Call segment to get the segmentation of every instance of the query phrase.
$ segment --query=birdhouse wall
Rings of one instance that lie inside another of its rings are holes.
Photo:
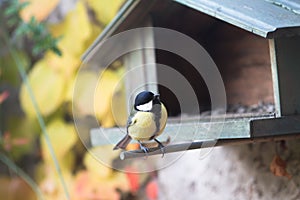
[[[274,104],[271,67],[269,51],[268,40],[224,22],[189,8],[184,7],[181,5],[169,5],[168,9],[156,9],[152,14],[154,26],[163,27],[176,30],[189,36],[198,42],[210,55],[216,64],[220,72],[223,79],[226,91],[228,105],[240,104],[248,106],[262,102],[270,103]],[[208,92],[207,87],[201,76],[195,74],[190,65],[178,56],[162,51],[156,51],[156,61],[170,66],[179,71],[186,77],[196,92],[199,103],[200,111],[204,111],[210,108],[210,96]],[[172,110],[178,109],[176,102],[172,102],[173,96],[164,95],[164,97]],[[161,93],[168,93],[165,88],[160,88]],[[163,79],[167,77],[161,77],[158,70],[158,79]],[[180,88],[180,84],[174,80],[174,84],[177,84]],[[192,104],[190,109],[193,110]]]
[[[222,75],[226,90],[228,104],[236,104],[241,103],[247,105],[251,105],[259,103],[260,101],[267,102],[274,102],[273,96],[272,81],[271,67],[269,51],[268,40],[239,29],[227,24],[218,24],[218,25],[212,34],[208,48],[209,51],[220,70]]]

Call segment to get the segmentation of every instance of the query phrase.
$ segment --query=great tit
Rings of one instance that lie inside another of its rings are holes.
[[[133,108],[127,122],[127,132],[123,139],[116,144],[113,150],[120,149],[125,149],[132,139],[137,140],[139,144],[141,149],[146,153],[148,153],[148,149],[141,143],[146,141],[153,140],[157,142],[164,155],[164,145],[155,138],[160,135],[163,131],[166,125],[168,115],[165,107],[161,101],[158,94],[156,95],[149,91],[143,91],[136,96]]]

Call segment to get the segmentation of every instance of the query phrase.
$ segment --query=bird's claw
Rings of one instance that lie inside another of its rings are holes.
[[[139,141],[138,140],[140,147],[140,148],[145,154],[145,158],[149,157],[148,156],[149,150],[147,147],[143,146],[143,144]]]
[[[163,147],[165,147],[161,142],[156,139],[154,139],[158,144],[159,147],[162,153],[162,159],[164,156],[165,152],[165,148]]]
[[[140,146],[140,148],[145,154],[146,159],[148,157],[149,149],[147,147],[143,146],[143,145],[139,140],[138,142]],[[162,158],[164,157],[165,151],[165,147],[161,142],[156,139],[154,139],[158,144],[158,146],[160,149],[162,153]]]

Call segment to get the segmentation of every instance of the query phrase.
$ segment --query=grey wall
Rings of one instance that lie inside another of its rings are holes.
[[[237,199],[242,200],[262,199],[265,200],[272,199],[285,200],[300,199],[300,140],[291,140],[286,142],[286,150],[274,142],[220,147],[215,147],[205,155],[198,150],[187,152],[174,164],[166,168],[159,171],[160,199],[167,200],[175,199],[178,200],[184,199],[193,200],[209,199],[216,200],[220,199],[225,200]],[[287,161],[287,170],[293,176],[290,180],[286,177],[277,177],[272,174],[270,170],[270,164],[276,151],[276,148],[282,158]]]

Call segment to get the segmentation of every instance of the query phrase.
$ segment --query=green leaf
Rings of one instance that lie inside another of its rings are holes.
[[[25,22],[21,17],[20,12],[30,3],[26,2],[20,3],[19,0],[5,0],[0,4],[0,8],[4,8],[4,14],[0,16],[1,26],[5,29],[9,29],[9,32],[12,32],[16,40],[12,40],[11,43],[15,46],[21,45],[21,49],[28,51],[26,46],[24,46],[25,42],[33,47],[28,53],[34,56],[38,56],[43,54],[48,50],[54,51],[53,52],[58,55],[61,55],[61,51],[59,49],[57,44],[60,39],[53,37],[47,28],[45,23],[38,21],[33,15],[29,20]]]
[[[27,24],[26,23],[22,23],[16,28],[15,33],[15,35],[18,37],[22,37],[22,36],[27,34],[31,31],[30,30]]]
[[[25,7],[29,5],[29,2],[23,2],[21,3],[17,0],[12,0],[8,3],[10,3],[8,8],[4,11],[4,15],[6,16],[19,15],[20,11],[25,8]]]
[[[62,56],[62,51],[58,48],[55,46],[50,48],[52,49],[51,50],[56,54],[59,56]]]

